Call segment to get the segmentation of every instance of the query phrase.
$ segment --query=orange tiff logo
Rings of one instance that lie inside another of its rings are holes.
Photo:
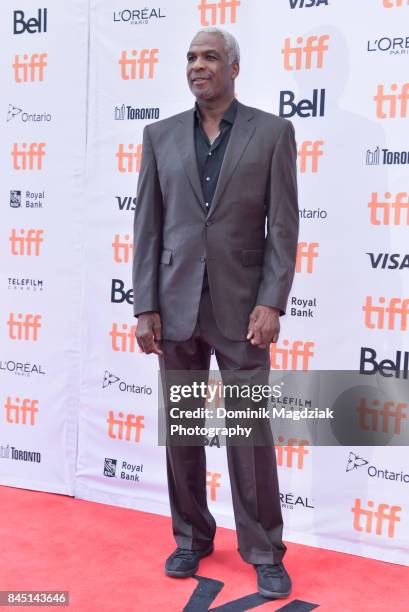
[[[210,498],[212,501],[216,501],[216,490],[221,487],[221,482],[220,484],[221,477],[221,473],[207,471],[206,474],[206,484],[209,489],[210,494]]]
[[[133,250],[133,242],[132,242],[129,234],[125,234],[123,239],[120,238],[120,234],[116,234],[112,245],[114,253],[114,259],[115,263],[128,263],[132,260]]]
[[[354,529],[359,532],[374,533],[379,536],[383,536],[386,529],[386,535],[390,538],[395,537],[395,524],[401,520],[398,514],[403,508],[397,505],[391,506],[388,504],[380,503],[375,511],[375,503],[371,499],[367,503],[367,508],[362,508],[362,499],[356,498],[354,505],[351,510],[354,516],[353,523]]]
[[[23,54],[22,59],[16,53],[13,65],[14,76],[15,82],[19,83],[28,82],[43,81],[44,77],[44,69],[47,65],[46,61],[47,53],[35,53],[31,55],[27,54]]]
[[[309,366],[310,358],[314,356],[312,349],[316,343],[309,341],[306,342],[297,340],[292,342],[291,347],[289,340],[283,340],[282,345],[284,346],[279,348],[276,342],[270,345],[270,361],[272,369],[291,370],[298,370],[309,371]]]
[[[16,397],[13,403],[10,396],[8,396],[5,403],[6,421],[9,423],[35,426],[36,419],[35,414],[39,412],[38,405],[38,400],[34,400],[27,398],[25,398],[21,401],[20,397]]]
[[[9,237],[12,256],[40,256],[40,246],[43,241],[44,230],[40,229],[24,229],[24,228],[17,230],[13,228]],[[20,235],[16,235],[18,231]]]
[[[279,435],[277,440],[279,444],[275,444],[275,448],[277,460],[277,464],[282,467],[284,466],[290,468],[295,467],[300,470],[304,468],[304,457],[310,454],[310,451],[305,447],[311,444],[309,440],[303,439],[299,440],[296,438],[289,438],[286,445],[282,444],[286,441],[283,436]]]
[[[370,329],[384,329],[393,330],[397,327],[402,331],[406,331],[409,311],[409,299],[391,298],[387,304],[386,297],[379,297],[378,301],[378,305],[373,304],[373,296],[366,296],[366,301],[362,309],[365,314],[365,326]]]
[[[375,399],[371,401],[372,405],[368,405],[366,398],[361,398],[358,408],[359,420],[359,426],[362,431],[373,431],[387,433],[392,433],[398,435],[401,433],[401,424],[403,420],[408,418],[407,412],[408,404],[404,403],[396,403],[392,401],[387,401],[383,403]]]
[[[308,171],[308,165],[312,173],[316,173],[318,170],[318,159],[324,155],[323,146],[325,141],[321,140],[317,140],[315,141],[307,140],[302,142],[301,147],[298,152],[298,155],[300,159],[300,172],[304,173]]]
[[[385,201],[382,202],[378,201],[378,192],[372,192],[371,200],[368,204],[368,208],[370,209],[370,222],[374,225],[409,225],[409,194],[406,192],[400,192],[395,195],[393,200],[390,192],[385,192]]]
[[[209,2],[206,0],[202,0],[198,6],[198,10],[200,11],[200,21],[201,25],[206,26],[219,24],[223,26],[226,22],[226,14],[229,13],[229,23],[236,23],[237,15],[237,9],[242,3],[238,0],[221,0],[218,2]],[[219,21],[218,18],[218,10],[219,12]],[[209,16],[210,21],[207,20]]]
[[[144,416],[130,413],[125,416],[123,412],[119,412],[116,418],[114,414],[114,411],[110,410],[107,418],[109,438],[121,440],[132,441],[136,443],[140,443],[142,429],[144,429]]]
[[[374,97],[376,104],[376,116],[381,119],[390,118],[395,118],[398,116],[405,119],[408,115],[409,83],[404,83],[399,91],[399,87],[396,83],[389,86],[392,93],[385,93],[384,85],[380,84],[377,87],[377,93]]]
[[[38,341],[38,330],[42,326],[40,322],[42,318],[40,314],[26,314],[18,313],[15,319],[15,313],[10,313],[8,321],[7,320],[9,338],[13,340]]]
[[[409,5],[409,0],[383,0],[383,6],[386,8],[394,8],[401,7],[405,5]]]
[[[134,144],[127,144],[127,151],[124,144],[119,144],[117,154],[116,152],[117,164],[117,170],[122,173],[126,173],[139,172],[142,156],[142,144],[136,145],[136,150]]]
[[[327,43],[329,39],[328,35],[319,36],[314,35],[308,37],[305,44],[302,36],[296,37],[296,44],[293,46],[289,37],[284,40],[284,46],[282,50],[284,67],[285,71],[300,70],[304,69],[308,70],[313,67],[313,60],[315,63],[315,67],[319,69],[323,67],[324,54],[328,49]]]
[[[12,158],[13,168],[15,170],[43,170],[42,161],[46,154],[44,149],[47,143],[43,142],[37,143],[33,142],[31,143],[22,143],[19,147],[18,143],[14,143],[11,154]]]
[[[111,345],[113,350],[117,352],[135,352],[137,346],[135,334],[136,333],[137,325],[135,324],[130,326],[126,323],[121,324],[122,331],[119,330],[118,324],[114,322],[112,325],[112,328],[108,335],[111,337]]]
[[[301,242],[297,244],[296,266],[295,271],[298,273],[305,272],[309,273],[309,274],[313,272],[313,263],[315,258],[318,258],[318,252],[315,250],[319,247],[319,243],[311,243]]]
[[[147,78],[152,79],[154,78],[154,68],[158,61],[157,54],[159,53],[159,49],[155,48],[153,49],[143,49],[139,52],[134,49],[129,52],[122,50],[121,57],[118,61],[120,68],[122,80],[126,80],[145,79],[147,74]]]

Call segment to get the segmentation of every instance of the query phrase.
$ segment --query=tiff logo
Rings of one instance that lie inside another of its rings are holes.
[[[353,526],[355,530],[359,532],[374,533],[379,536],[383,535],[386,528],[386,535],[390,538],[395,537],[395,524],[401,520],[398,514],[403,508],[397,505],[391,506],[384,503],[380,503],[376,510],[373,509],[375,505],[372,500],[368,500],[366,509],[362,507],[362,500],[356,497],[354,505],[351,509],[354,516],[353,521]],[[361,519],[363,519],[364,526],[363,527]]]
[[[40,229],[27,229],[29,230],[21,229],[19,230],[20,236],[17,236],[17,231],[14,227],[9,238],[11,249],[11,254],[14,256],[40,256],[40,244],[45,241],[43,240],[44,230]]]
[[[14,16],[13,31],[14,34],[22,34],[27,31],[30,34],[45,32],[47,32],[47,7],[42,9],[38,9],[37,14],[37,18],[33,17],[29,19],[25,20],[25,14],[23,10],[18,10],[14,11],[13,16]]]
[[[386,401],[382,405],[380,401],[375,399],[371,401],[372,406],[368,406],[366,398],[361,398],[360,403],[357,409],[359,417],[359,426],[361,430],[366,431],[388,433],[392,433],[398,435],[401,433],[401,424],[403,420],[408,418],[407,412],[408,404],[404,403],[396,403],[392,401]]]
[[[200,12],[200,22],[202,26],[216,25],[217,23],[223,26],[226,22],[226,13],[229,12],[230,19],[228,23],[236,23],[237,15],[237,9],[241,3],[239,0],[219,0],[219,2],[209,2],[206,0],[201,0],[198,9]],[[217,12],[219,8],[219,22],[217,19]],[[209,15],[210,21],[207,18]]]
[[[46,154],[44,149],[47,143],[41,142],[39,143],[33,142],[31,143],[22,143],[20,149],[18,144],[14,142],[11,154],[13,162],[13,170],[42,170],[42,159]]]
[[[221,487],[221,482],[220,484],[221,477],[221,473],[206,471],[206,485],[209,489],[210,494],[210,498],[212,501],[216,501],[216,493],[217,489]]]
[[[114,261],[117,263],[128,263],[132,260],[133,246],[133,242],[131,242],[130,235],[126,233],[122,242],[119,234],[115,234],[114,243],[113,241],[112,245],[114,252]]]
[[[131,57],[128,57],[127,50],[122,50],[121,57],[118,61],[121,69],[121,76],[122,80],[127,80],[144,79],[146,76],[146,69],[148,69],[148,79],[154,79],[154,68],[158,61],[157,55],[160,49],[155,48],[153,49],[142,49],[138,56],[138,51],[134,49],[130,51]],[[137,72],[137,66],[139,69]]]
[[[409,0],[383,0],[383,6],[386,8],[394,8],[401,7],[405,5],[409,5]]]
[[[329,39],[328,35],[319,36],[314,35],[308,37],[305,44],[302,36],[296,37],[296,44],[292,45],[289,37],[284,40],[284,46],[281,52],[283,55],[284,69],[287,71],[307,69],[308,70],[313,67],[313,60],[315,60],[315,66],[318,70],[323,67],[324,54],[328,49],[327,43]]]
[[[107,422],[108,424],[108,434],[110,438],[121,440],[132,441],[136,443],[140,443],[142,429],[144,429],[144,416],[130,413],[125,416],[123,412],[118,412],[116,419],[114,415],[114,411],[110,410],[108,414]],[[131,440],[132,433],[134,438]]]
[[[310,341],[306,342],[298,340],[292,342],[291,349],[289,340],[282,340],[283,349],[278,347],[277,343],[272,343],[270,346],[270,361],[272,369],[291,370],[296,370],[309,371],[309,366],[310,358],[315,355],[311,349],[316,345]]]
[[[111,337],[111,346],[114,351],[119,352],[135,352],[137,346],[136,341],[135,332],[136,334],[137,325],[135,324],[128,327],[127,323],[121,324],[122,331],[119,331],[118,324],[114,322],[112,325],[112,328],[108,335]]]
[[[296,438],[289,438],[286,445],[283,445],[285,438],[279,434],[278,439],[279,444],[275,446],[277,460],[277,464],[282,467],[284,466],[290,468],[295,467],[300,470],[304,468],[304,457],[310,454],[310,451],[304,447],[310,445],[309,440],[303,439],[299,440]],[[296,462],[294,461],[296,456]]]
[[[8,423],[34,426],[36,419],[35,414],[39,412],[38,405],[38,400],[33,400],[28,398],[24,398],[23,401],[18,397],[16,397],[13,403],[9,395],[5,403],[6,420]]]
[[[20,61],[20,56],[16,54],[12,67],[14,70],[14,78],[16,83],[43,81],[44,77],[44,70],[47,65],[46,61],[47,53],[35,53],[30,56],[29,54],[25,53]]]
[[[128,149],[129,150],[125,151],[125,144],[119,144],[118,150],[115,155],[117,159],[117,170],[122,173],[126,173],[139,172],[142,156],[142,144],[136,145],[136,150],[134,150],[135,144],[127,144]]]
[[[404,83],[401,87],[400,93],[398,93],[398,85],[395,83],[390,86],[391,93],[385,93],[384,89],[384,85],[380,84],[377,87],[377,93],[373,98],[376,103],[376,116],[381,119],[390,118],[395,118],[398,116],[405,119],[408,115],[409,83]]]
[[[409,225],[409,196],[407,192],[401,192],[397,193],[393,201],[389,201],[392,197],[390,192],[385,192],[385,201],[379,203],[377,192],[372,192],[372,196],[371,200],[368,204],[368,208],[370,209],[370,222],[374,225],[400,225],[401,223],[404,225]],[[402,217],[404,210],[405,212],[404,218],[402,222]],[[393,211],[393,217],[391,220],[391,214]]]
[[[319,243],[311,243],[301,242],[297,244],[296,267],[296,273],[306,272],[310,274],[313,272],[313,263],[315,258],[318,258],[318,252],[315,250],[319,247]],[[305,266],[303,265],[305,262]]]
[[[304,173],[308,171],[308,163],[310,160],[310,169],[312,173],[316,173],[318,170],[318,163],[319,157],[323,157],[324,153],[322,148],[324,144],[323,140],[312,141],[308,140],[302,142],[301,147],[298,152],[300,160],[299,168],[301,173]]]
[[[40,322],[42,318],[40,314],[29,314],[23,315],[22,313],[18,313],[16,319],[14,313],[10,313],[8,321],[7,320],[9,338],[13,340],[38,341],[38,330],[42,326]]]
[[[385,319],[387,318],[387,330],[394,330],[396,326],[396,318],[398,318],[398,326],[401,331],[406,331],[409,311],[409,299],[391,298],[386,306],[386,297],[379,297],[379,305],[373,305],[373,296],[366,296],[366,301],[362,309],[365,314],[365,326],[370,329],[385,329],[386,325]]]

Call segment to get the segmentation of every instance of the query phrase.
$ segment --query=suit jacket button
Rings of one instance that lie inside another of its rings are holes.
[[[212,222],[210,221],[206,221],[205,225],[206,227],[210,226]]]
[[[205,256],[201,256],[200,259],[201,262],[205,262],[206,261],[206,257]]]

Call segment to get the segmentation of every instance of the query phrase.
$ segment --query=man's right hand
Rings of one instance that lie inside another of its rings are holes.
[[[139,314],[138,319],[137,329],[135,334],[138,345],[145,354],[149,354],[154,353],[158,355],[163,355],[163,351],[159,348],[159,343],[161,339],[161,320],[158,312],[148,312]]]

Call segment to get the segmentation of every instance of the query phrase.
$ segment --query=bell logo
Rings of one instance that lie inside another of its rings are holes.
[[[153,49],[144,49],[139,52],[134,49],[130,51],[130,57],[128,56],[128,52],[126,50],[122,50],[121,57],[118,61],[121,69],[121,76],[122,80],[127,80],[144,79],[146,76],[146,71],[148,68],[148,79],[154,79],[154,68],[158,61],[157,55],[160,49],[155,48]],[[137,66],[139,66],[139,70],[137,72]]]
[[[20,235],[17,235],[17,230],[13,228],[9,237],[12,256],[40,256],[40,246],[43,241],[44,230],[40,229],[22,229],[18,230]]]
[[[241,3],[239,0],[219,0],[219,2],[209,2],[206,0],[201,0],[198,9],[200,12],[200,22],[202,26],[216,25],[217,23],[223,26],[226,22],[226,12],[229,11],[230,19],[229,23],[236,23],[237,16],[236,12]],[[217,9],[219,9],[219,21],[217,21]],[[207,18],[208,14],[211,17],[209,22]]]
[[[38,400],[33,400],[25,397],[21,402],[20,396],[15,398],[14,402],[12,402],[11,397],[7,396],[5,404],[6,422],[14,424],[28,425],[35,426],[35,416],[38,411],[39,413],[38,404]]]
[[[307,172],[308,168],[308,161],[310,160],[311,172],[315,174],[318,170],[318,158],[324,155],[322,148],[324,144],[323,140],[312,141],[308,140],[302,142],[300,150],[298,151],[298,155],[300,159],[300,172],[303,173]]]
[[[118,415],[115,419],[114,412],[115,411],[109,410],[107,421],[108,425],[108,436],[113,439],[132,441],[136,443],[140,443],[142,429],[144,429],[144,416],[130,413],[125,416],[123,412],[118,412]]]
[[[405,5],[409,5],[409,0],[383,0],[383,6],[386,8],[394,8],[401,7]]]
[[[309,243],[301,242],[297,244],[296,267],[295,272],[300,273],[305,271],[308,273],[313,273],[313,264],[314,258],[318,258],[318,254],[316,251],[317,247],[319,247],[319,243]],[[305,266],[303,265],[305,261]]]
[[[328,35],[317,36],[313,35],[308,37],[305,44],[302,36],[296,37],[296,44],[293,46],[289,37],[284,40],[284,46],[281,52],[283,55],[284,69],[287,71],[307,69],[308,70],[312,68],[313,60],[315,60],[315,66],[318,70],[323,67],[324,53],[328,50],[327,41],[330,39]]]
[[[136,150],[134,144],[127,144],[128,151],[125,151],[125,145],[119,143],[118,151],[115,155],[117,159],[117,170],[122,173],[126,173],[139,172],[142,156],[142,144],[136,145]]]
[[[315,346],[314,342],[293,341],[291,348],[288,340],[282,340],[283,348],[278,348],[277,343],[272,343],[270,346],[270,360],[272,369],[291,370],[300,370],[307,371],[309,368],[309,364],[310,358],[314,356],[314,354],[311,349]]]
[[[398,330],[407,331],[407,322],[409,311],[409,299],[391,298],[386,305],[386,297],[378,297],[379,305],[374,305],[372,296],[367,296],[366,301],[362,309],[365,314],[365,326],[370,329],[385,329],[385,317],[387,320],[387,330],[393,330],[397,327],[396,318],[398,318]]]
[[[385,93],[384,89],[384,85],[380,84],[377,87],[377,93],[374,97],[376,104],[376,116],[381,119],[390,118],[395,118],[398,116],[405,119],[408,115],[409,83],[404,83],[399,91],[398,86],[396,83],[390,86],[391,93]],[[399,108],[399,116],[397,114]]]
[[[211,501],[216,501],[216,490],[221,487],[220,478],[221,480],[221,473],[207,471],[206,474],[206,486],[209,487],[210,497]]]
[[[43,142],[37,143],[33,143],[22,143],[20,146],[16,143],[13,144],[12,152],[11,153],[14,170],[43,170],[42,161],[46,154],[44,149],[47,143]]]
[[[40,314],[29,314],[23,315],[22,313],[18,313],[16,319],[14,313],[10,313],[7,323],[8,326],[9,338],[13,340],[36,341],[38,340],[38,330],[42,326],[40,322],[42,318]]]
[[[379,536],[384,535],[385,529],[387,537],[392,538],[395,536],[395,524],[401,520],[398,514],[403,508],[397,505],[391,506],[384,503],[379,504],[376,510],[374,510],[375,505],[373,501],[369,500],[366,509],[362,507],[362,500],[356,497],[354,505],[351,509],[354,516],[353,521],[353,526],[355,530],[359,532],[374,533]]]
[[[119,234],[115,234],[115,237],[112,245],[114,253],[114,259],[115,263],[128,263],[131,261],[133,252],[133,243],[130,238],[130,234],[125,234],[122,241]]]
[[[135,352],[137,346],[136,341],[135,332],[136,334],[137,324],[129,326],[125,323],[121,325],[122,331],[119,331],[117,323],[113,323],[111,331],[108,333],[111,338],[111,345],[113,350],[117,352]]]
[[[392,401],[387,401],[382,404],[377,400],[372,400],[372,405],[369,407],[365,398],[361,398],[358,409],[359,419],[359,426],[361,430],[368,431],[388,433],[392,433],[398,435],[401,433],[401,422],[408,417],[407,412],[408,404],[404,403],[396,403]]]
[[[14,62],[12,66],[14,70],[14,78],[16,83],[28,82],[43,81],[44,77],[44,69],[47,65],[46,61],[47,53],[35,53],[30,56],[29,54],[23,54],[22,61],[17,53],[15,56]]]
[[[398,378],[408,379],[409,373],[409,351],[396,351],[396,360],[395,362],[390,359],[384,359],[378,363],[376,359],[377,358],[377,354],[375,350],[369,347],[361,347],[359,374],[370,375],[375,375],[378,371],[381,376],[389,378],[393,377]],[[369,369],[365,366],[369,365]]]
[[[310,451],[304,447],[311,444],[309,441],[305,439],[298,440],[297,438],[289,438],[287,444],[283,445],[285,438],[279,434],[278,439],[279,444],[275,446],[277,460],[277,464],[282,467],[286,467],[291,468],[295,466],[300,470],[304,468],[304,457],[310,453]],[[296,456],[296,462],[295,464],[294,456]]]
[[[389,192],[385,192],[385,201],[381,202],[378,201],[378,195],[376,192],[372,192],[372,198],[367,207],[370,209],[370,222],[374,225],[409,225],[409,196],[407,192],[400,192],[396,194],[393,201],[390,201],[393,195]]]
[[[313,89],[313,93],[312,100],[307,99],[301,99],[298,103],[294,102],[295,98],[294,92],[290,90],[286,90],[280,91],[279,108],[279,116],[286,118],[290,118],[296,115],[301,118],[318,117],[316,116],[322,117],[325,113],[325,89]]]

